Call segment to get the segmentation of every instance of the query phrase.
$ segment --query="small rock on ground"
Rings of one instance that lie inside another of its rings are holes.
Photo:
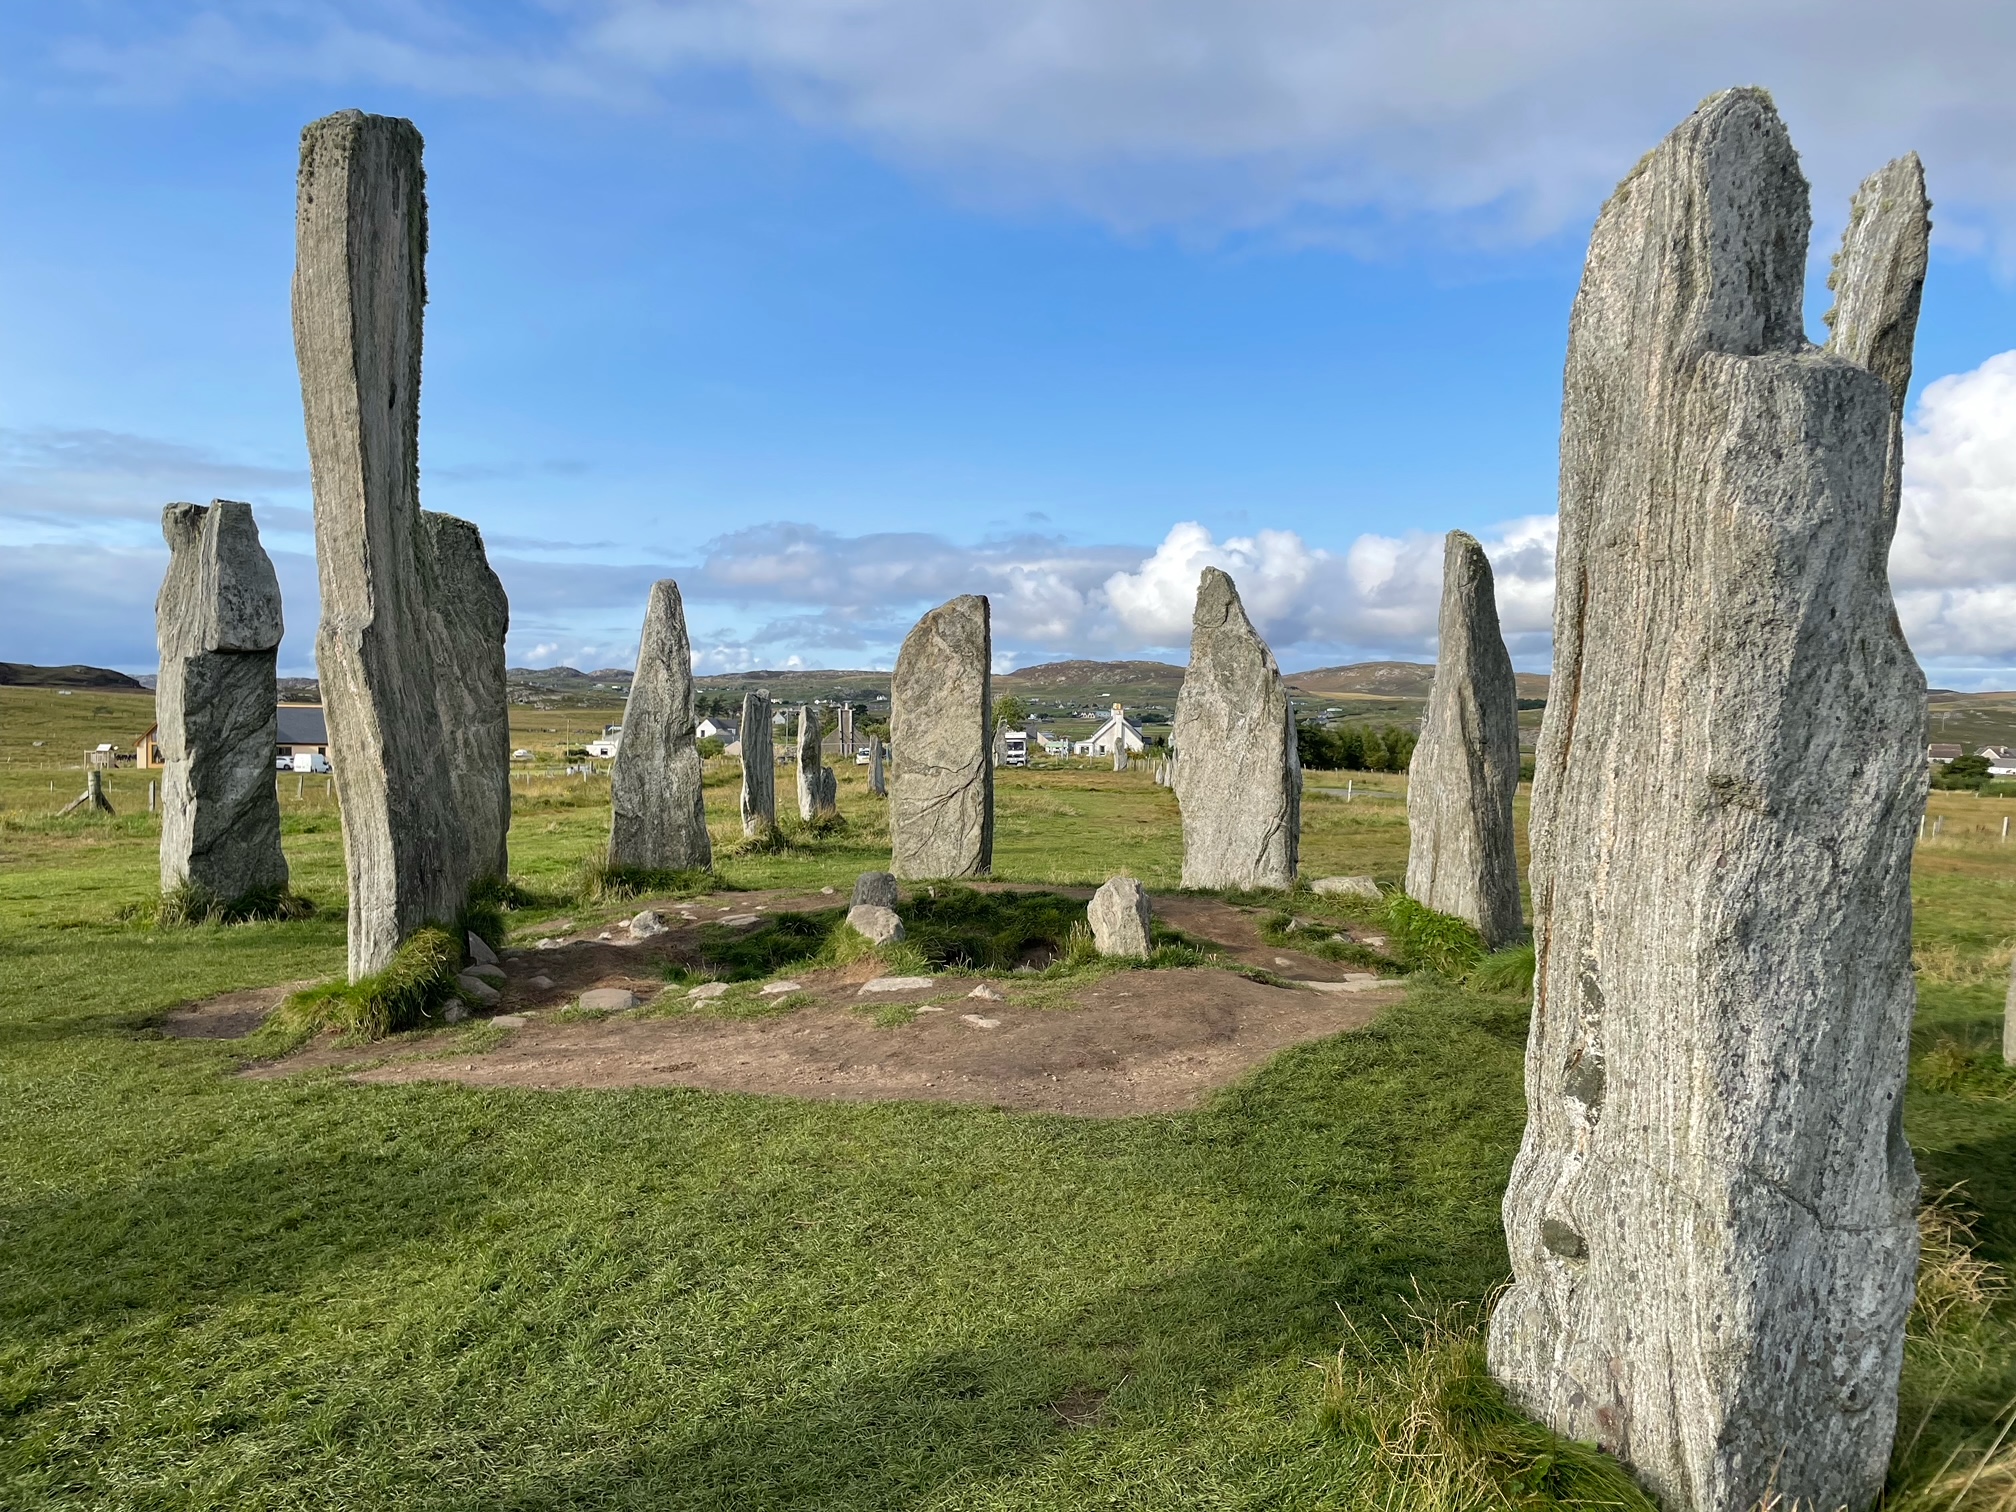
[[[555,984],[550,977],[540,974],[529,979],[525,985],[535,990],[542,991],[551,989]]]
[[[1006,994],[987,983],[980,983],[968,994],[969,998],[1000,1002],[1006,1000]]]
[[[859,994],[868,994],[927,990],[939,985],[933,978],[926,976],[886,976],[863,983],[858,990]]]
[[[801,984],[795,981],[780,981],[767,984],[758,990],[758,996],[772,996],[781,995],[801,990]]]
[[[469,1016],[469,1010],[466,1004],[460,1001],[455,1001],[448,1004],[443,1011],[442,1015],[444,1022],[452,1025],[466,1020]]]
[[[830,896],[835,894],[836,889],[830,886],[825,886],[820,889],[821,895]]]
[[[741,927],[759,922],[759,915],[752,913],[745,913],[726,916],[719,921],[722,925],[732,927]]]
[[[905,937],[902,919],[890,907],[865,903],[852,905],[847,916],[848,926],[876,945],[901,941]]]
[[[469,967],[465,974],[479,978],[499,986],[508,980],[507,973],[500,965],[479,963]]]
[[[643,910],[629,921],[629,928],[633,937],[643,938],[663,933],[668,927],[660,914],[652,910]]]
[[[1146,958],[1152,951],[1150,932],[1152,909],[1147,893],[1137,878],[1116,875],[1100,887],[1088,904],[1088,920],[1099,954],[1110,957]]]
[[[488,1021],[494,1026],[506,1028],[515,1028],[524,1026],[528,1020],[521,1014],[505,1014],[493,1017]]]
[[[873,871],[859,875],[853,889],[852,901],[853,905],[870,905],[893,909],[898,901],[898,884],[892,873],[885,871]]]
[[[1357,896],[1377,900],[1381,895],[1376,881],[1370,876],[1334,876],[1316,879],[1309,885],[1315,893],[1327,895]]]
[[[461,973],[456,978],[456,985],[464,998],[485,1006],[494,1005],[499,999],[499,992],[487,982],[469,973]]]
[[[688,995],[690,999],[704,1001],[715,999],[725,995],[729,990],[729,984],[724,982],[707,982],[692,988]]]
[[[480,965],[493,966],[498,964],[498,957],[488,943],[472,931],[466,934],[466,952],[471,961]]]
[[[612,1012],[628,1010],[637,1006],[638,1000],[635,994],[628,989],[618,988],[597,988],[582,993],[578,1001],[580,1007],[587,1011]]]
[[[961,1016],[961,1021],[973,1027],[981,1029],[991,1029],[998,1028],[1001,1022],[997,1019],[985,1017],[975,1014],[965,1014]]]

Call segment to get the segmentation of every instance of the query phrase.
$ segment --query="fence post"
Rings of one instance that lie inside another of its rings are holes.
[[[157,800],[157,781],[150,780],[148,784],[147,797],[147,811],[150,815],[156,812]]]

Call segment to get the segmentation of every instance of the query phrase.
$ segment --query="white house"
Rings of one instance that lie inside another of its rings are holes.
[[[1976,754],[1987,759],[1989,763],[1988,771],[1991,776],[2000,776],[2016,774],[2016,747],[1989,745],[1981,748]]]
[[[1124,748],[1130,755],[1145,752],[1146,742],[1139,725],[1126,717],[1122,705],[1116,702],[1112,705],[1109,717],[1092,736],[1073,745],[1073,754],[1096,757],[1112,755],[1118,749]]]
[[[586,754],[592,758],[607,760],[615,757],[620,742],[616,739],[607,738],[588,743],[585,748]]]
[[[696,726],[696,737],[702,739],[718,739],[725,744],[739,741],[739,722],[731,720],[711,717],[701,719]]]
[[[1071,743],[1068,738],[1049,732],[1037,731],[1034,738],[1047,756],[1055,757],[1068,756],[1071,751]]]

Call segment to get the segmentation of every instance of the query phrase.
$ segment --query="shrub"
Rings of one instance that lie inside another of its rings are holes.
[[[1529,997],[1532,993],[1536,970],[1535,946],[1528,943],[1500,950],[1484,958],[1468,975],[1467,985],[1477,991],[1508,996]]]
[[[156,927],[171,928],[210,924],[232,924],[261,920],[297,920],[312,916],[315,907],[310,900],[292,892],[285,883],[251,890],[231,900],[221,900],[186,878],[163,892],[153,912]]]
[[[585,858],[581,864],[575,891],[576,901],[584,905],[626,901],[645,895],[688,897],[711,891],[725,890],[726,884],[708,869],[660,869],[618,865],[611,862],[605,852],[598,851]]]

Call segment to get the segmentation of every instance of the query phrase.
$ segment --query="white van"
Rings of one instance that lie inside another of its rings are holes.
[[[333,771],[326,755],[319,753],[295,753],[292,758],[291,770],[297,773],[314,774],[328,774]]]

